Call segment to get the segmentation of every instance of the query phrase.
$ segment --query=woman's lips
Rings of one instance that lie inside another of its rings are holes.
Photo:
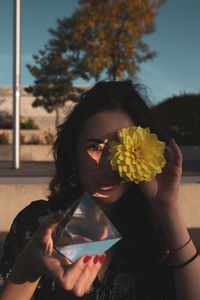
[[[115,189],[119,187],[119,184],[106,185],[102,184],[103,185],[99,185],[100,189],[103,191],[110,191]]]

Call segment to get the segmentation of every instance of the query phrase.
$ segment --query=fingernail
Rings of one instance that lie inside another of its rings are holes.
[[[105,260],[107,256],[108,255],[104,254],[100,257],[100,262],[102,265]]]
[[[91,256],[87,255],[87,257],[86,255],[83,261],[85,263],[86,263],[90,260]]]
[[[94,257],[94,261],[93,261],[95,265],[100,259],[100,256],[98,255],[97,255]]]

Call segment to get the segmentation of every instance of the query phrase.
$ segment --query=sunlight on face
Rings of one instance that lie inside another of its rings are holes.
[[[108,195],[103,194],[98,192],[94,192],[96,193],[92,194],[93,197],[102,198],[108,198]]]
[[[83,191],[87,192],[95,198],[97,198],[106,203],[113,203],[119,199],[127,190],[130,186],[130,184],[125,182],[119,175],[118,173],[112,170],[109,158],[110,154],[109,147],[110,142],[117,139],[117,131],[122,128],[126,128],[134,125],[134,123],[127,113],[119,110],[115,110],[111,111],[104,111],[93,115],[86,121],[81,132],[77,143],[76,154],[78,172],[80,181],[82,185]]]
[[[104,152],[106,147],[107,149],[108,145],[108,139],[105,139],[103,142],[103,144],[101,141],[95,140],[88,141],[84,146],[85,150],[87,151],[88,155],[98,163],[99,163],[102,156],[103,150]]]

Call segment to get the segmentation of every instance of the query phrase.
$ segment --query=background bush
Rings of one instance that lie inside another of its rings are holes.
[[[200,123],[200,94],[182,94],[184,95],[174,96],[164,101],[153,107],[152,110],[158,126],[168,137],[174,137],[179,145],[200,145],[200,135],[199,131]]]
[[[37,135],[32,135],[30,139],[29,140],[25,142],[25,144],[36,145],[42,145],[43,143],[43,142],[39,136]]]
[[[35,123],[33,119],[29,118],[26,120],[22,118],[20,120],[20,125],[21,129],[39,129],[38,125],[36,124]],[[12,118],[10,115],[9,117],[0,119],[0,129],[12,129]]]
[[[4,133],[0,133],[0,144],[9,144],[9,138],[7,133],[3,132]]]
[[[26,119],[28,120],[21,119],[20,122],[21,129],[39,129],[38,125],[36,125],[34,120],[30,118]]]

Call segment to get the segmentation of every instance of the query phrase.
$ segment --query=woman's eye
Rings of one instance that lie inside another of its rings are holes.
[[[89,156],[95,160],[99,160],[101,158],[103,151],[103,150],[105,146],[104,144],[88,144],[90,145],[86,145],[85,148],[85,149]]]
[[[90,145],[86,146],[86,149],[90,151],[98,152],[103,150],[103,147],[100,145]]]

